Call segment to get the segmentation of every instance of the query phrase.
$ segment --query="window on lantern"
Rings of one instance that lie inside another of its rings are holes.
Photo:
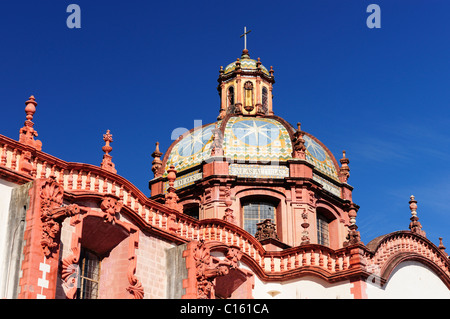
[[[276,223],[275,218],[275,210],[276,206],[272,203],[268,202],[259,201],[257,202],[248,202],[243,205],[243,215],[244,229],[251,234],[254,235],[256,234],[257,228],[256,224],[261,222],[267,219],[271,219],[273,223]]]
[[[231,106],[235,104],[234,91],[234,87],[232,86],[231,85],[228,89],[228,106]]]
[[[264,110],[267,110],[268,106],[268,91],[266,87],[263,87],[262,90],[262,105]]]
[[[253,83],[249,81],[248,81],[244,83],[244,107],[246,106],[250,107],[253,106]]]
[[[324,245],[325,246],[329,246],[329,220],[321,214],[317,214],[317,232],[318,244]]]
[[[99,257],[95,254],[83,248],[82,249],[80,255],[80,260],[79,264],[80,268],[80,272],[77,295],[78,293],[78,299],[98,299],[98,291],[100,276],[100,269],[101,261]]]

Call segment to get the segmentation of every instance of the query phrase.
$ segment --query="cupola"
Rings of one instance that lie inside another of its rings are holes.
[[[273,115],[272,106],[272,87],[275,82],[273,74],[274,72],[272,67],[268,70],[261,62],[259,57],[257,60],[251,59],[248,50],[244,49],[240,58],[226,66],[225,69],[220,68],[218,91],[220,96],[220,110],[218,120],[223,119],[227,114],[265,116],[266,115]]]

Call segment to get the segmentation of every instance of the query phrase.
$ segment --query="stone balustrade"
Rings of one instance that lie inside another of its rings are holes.
[[[66,162],[36,149],[0,135],[0,174],[9,177],[14,182],[27,182],[37,178],[47,178],[53,175],[58,183],[63,186],[66,193],[71,194],[91,193],[96,194],[112,194],[118,197],[124,204],[124,208],[140,218],[143,226],[157,230],[161,233],[176,238],[178,242],[186,242],[196,240],[218,241],[230,246],[238,246],[243,253],[245,261],[258,270],[262,274],[269,277],[275,274],[284,274],[295,273],[304,269],[317,270],[328,276],[351,269],[350,257],[350,249],[346,248],[334,250],[324,246],[313,244],[309,244],[277,251],[266,251],[261,244],[251,235],[236,225],[218,219],[198,220],[169,208],[150,199],[123,177],[94,165]],[[395,254],[402,252],[414,252],[432,260],[439,265],[450,276],[448,263],[444,254],[439,252],[426,238],[420,239],[415,235],[408,232],[400,232],[396,235],[387,237],[380,241],[377,247],[365,248],[363,256],[366,270],[371,271],[382,268],[384,263]],[[8,170],[10,174],[2,174],[2,170]]]

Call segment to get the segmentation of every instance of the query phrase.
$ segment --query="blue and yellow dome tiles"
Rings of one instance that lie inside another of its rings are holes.
[[[292,142],[287,128],[277,120],[272,118],[230,117],[225,125],[223,140],[223,146],[224,156],[236,162],[254,162],[272,164],[276,162],[283,162],[292,159]],[[211,149],[213,130],[216,123],[212,123],[202,127],[196,128],[188,133],[179,141],[174,144],[167,159],[165,166],[165,172],[173,164],[179,174],[188,169],[196,166],[211,157]],[[304,137],[306,149],[306,160],[315,166],[316,170],[339,182],[337,170],[332,158],[328,152],[313,138],[305,133]],[[216,124],[220,127],[222,120]]]
[[[312,138],[305,134],[303,137],[305,141],[306,153],[306,160],[310,163],[314,165],[317,170],[334,179],[337,181],[339,181],[338,173],[332,159],[327,151],[318,143],[312,139]]]
[[[215,123],[196,128],[190,132],[174,145],[167,160],[165,167],[165,176],[168,170],[173,164],[178,173],[200,164],[204,160],[210,157],[211,153],[210,147],[212,142],[212,131],[215,127]]]
[[[285,161],[291,158],[292,146],[290,136],[286,128],[279,121],[269,118],[257,118],[231,117],[226,124],[223,143],[224,155],[235,161],[256,161],[269,164],[270,162]]]
[[[248,57],[243,57],[240,59],[241,69],[246,70],[257,70],[257,61]],[[236,69],[236,61],[227,65],[224,70],[224,74],[228,74]],[[270,75],[269,72],[266,67],[264,67],[261,63],[260,67],[261,71],[267,75]]]

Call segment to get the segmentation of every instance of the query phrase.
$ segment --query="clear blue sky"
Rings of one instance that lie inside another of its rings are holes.
[[[172,130],[181,127],[192,129],[196,119],[206,124],[215,121],[220,105],[216,88],[219,68],[239,58],[244,42],[239,38],[244,26],[252,30],[247,43],[252,58],[260,57],[263,65],[275,68],[274,113],[293,124],[300,121],[303,129],[320,139],[339,159],[344,148],[350,160],[351,175],[349,181],[354,188],[354,202],[361,206],[356,220],[365,243],[377,236],[408,227],[410,215],[408,200],[413,193],[418,201],[418,215],[429,239],[438,245],[438,237],[444,237],[444,243],[450,248],[450,166],[450,40],[450,2],[443,0],[399,1],[346,1],[326,0],[290,1],[108,1],[56,0],[26,1],[19,0],[2,3],[0,23],[0,80],[1,134],[17,139],[25,118],[24,101],[33,93],[38,103],[34,120],[44,151],[66,161],[99,165],[102,158],[103,134],[109,128],[114,138],[112,156],[119,174],[129,180],[149,196],[148,180],[152,178],[151,164],[155,141],[160,141],[163,153],[170,146]],[[81,7],[81,29],[68,29],[66,7],[73,2]],[[368,29],[366,7],[373,2],[381,7],[381,29]]]

